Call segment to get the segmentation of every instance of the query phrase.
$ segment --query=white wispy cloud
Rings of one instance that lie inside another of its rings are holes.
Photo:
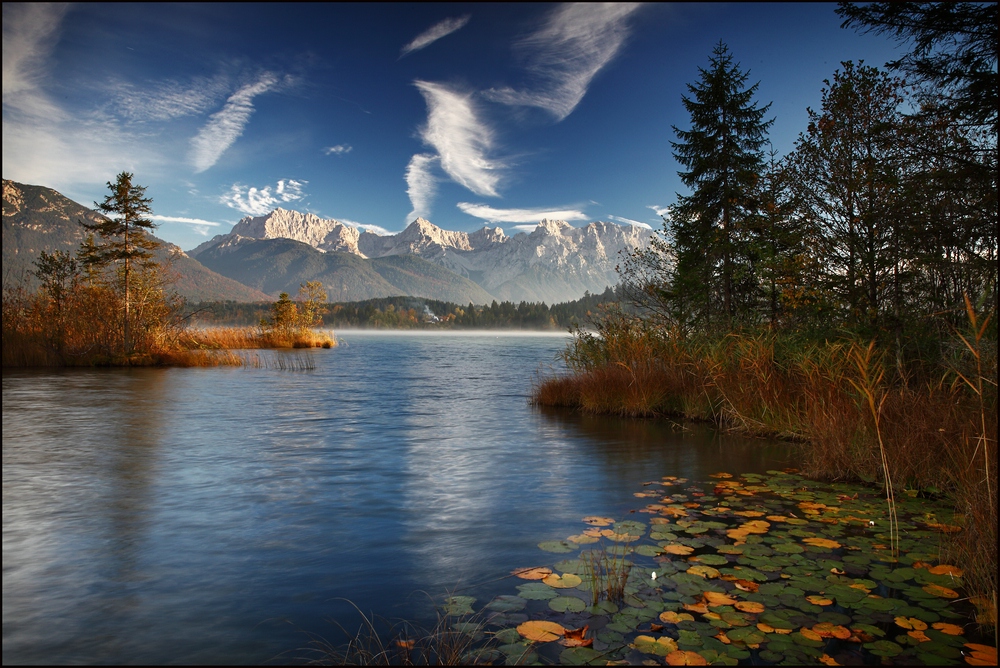
[[[438,160],[438,156],[431,154],[414,154],[407,165],[405,177],[407,184],[407,193],[410,199],[413,210],[408,214],[405,222],[407,223],[419,217],[429,218],[431,203],[437,190],[437,179],[432,172],[432,167]]]
[[[529,87],[522,90],[506,87],[490,89],[483,94],[491,100],[510,105],[538,107],[550,112],[558,122],[567,117],[581,101],[595,75],[612,60],[624,45],[629,33],[627,20],[638,8],[639,4],[623,3],[606,3],[600,4],[580,3],[561,5],[553,10],[542,27],[515,44],[515,53],[525,59],[532,81]]]
[[[159,222],[176,223],[181,223],[202,226],[216,227],[222,225],[222,223],[215,222],[194,218],[157,215],[151,215],[150,218],[155,221]]]
[[[277,77],[270,73],[264,73],[256,82],[245,85],[229,97],[223,109],[212,115],[191,142],[192,147],[191,158],[196,172],[202,172],[214,165],[221,156],[242,134],[254,110],[253,98],[272,89],[279,83]]]
[[[113,108],[122,118],[133,122],[164,121],[202,113],[216,105],[232,89],[227,77],[219,75],[215,77],[196,77],[186,84],[172,79],[146,87],[140,87],[128,82],[123,82],[113,85],[111,93],[114,97]]]
[[[353,150],[353,146],[349,145],[341,144],[333,146],[324,148],[323,151],[325,155],[342,155],[350,152]]]
[[[652,226],[646,223],[623,217],[611,215],[609,217],[611,220],[633,226],[651,230]]]
[[[232,185],[228,193],[219,199],[222,203],[247,215],[263,215],[269,212],[281,204],[300,200],[305,197],[304,187],[308,182],[294,179],[281,179],[274,187],[268,186],[258,188],[237,183]]]
[[[445,19],[427,29],[402,48],[400,57],[402,58],[410,53],[424,48],[436,41],[464,27],[470,21],[471,15],[464,15],[466,16]]]
[[[520,223],[537,222],[545,218],[568,221],[585,220],[589,217],[580,210],[572,209],[520,208],[516,209],[501,209],[482,204],[477,204],[465,202],[461,202],[456,205],[461,211],[475,217],[491,222],[505,222]],[[533,229],[533,225],[526,227]]]
[[[668,216],[670,212],[670,207],[666,206],[654,205],[647,205],[646,209],[647,208],[653,210],[657,215],[661,217]]]
[[[202,236],[208,236],[212,228],[224,225],[221,223],[194,218],[157,215],[151,215],[150,218],[155,221],[162,223],[177,223],[189,225],[194,232]]]
[[[380,226],[372,224],[366,224],[350,222],[351,226],[367,232],[373,233],[380,236],[385,236],[394,234],[394,233]]]
[[[500,180],[500,171],[505,166],[501,161],[487,157],[493,146],[493,133],[477,116],[471,100],[471,95],[458,92],[440,84],[417,80],[415,84],[424,97],[428,107],[428,121],[421,131],[422,140],[437,151],[442,169],[456,182],[476,194],[483,196],[499,196],[496,189]]]
[[[123,168],[138,173],[155,169],[163,160],[148,143],[121,128],[119,123],[87,110],[68,111],[45,89],[55,81],[50,72],[49,56],[59,40],[60,27],[66,15],[67,6],[63,4],[29,3],[4,3],[3,8],[3,41],[2,86],[3,97],[2,156],[4,177],[30,183],[44,183],[52,187],[68,188],[106,178],[110,179]]]

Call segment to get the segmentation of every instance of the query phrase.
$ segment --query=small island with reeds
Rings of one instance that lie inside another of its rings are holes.
[[[132,183],[133,175],[122,171],[115,182],[107,184],[111,192],[96,209],[106,217],[95,223],[80,222],[89,233],[75,254],[64,251],[41,252],[33,267],[41,288],[32,293],[23,287],[5,289],[3,297],[3,367],[104,366],[213,366],[246,364],[248,358],[233,351],[246,349],[335,347],[336,338],[316,328],[322,324],[326,295],[320,282],[303,283],[296,302],[283,292],[257,326],[200,328],[187,326],[190,315],[184,316],[183,300],[170,291],[166,270],[152,258],[158,243],[147,235],[154,225],[149,218],[151,200],[145,197],[145,188]]]

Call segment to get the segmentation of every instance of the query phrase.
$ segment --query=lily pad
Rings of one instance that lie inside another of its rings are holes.
[[[581,665],[605,665],[607,660],[603,653],[596,651],[589,647],[571,647],[562,651],[559,658],[561,664],[570,666]]]
[[[445,599],[444,611],[448,615],[459,616],[470,615],[474,612],[470,606],[477,600],[473,597],[467,596],[453,596]]]
[[[569,541],[563,540],[561,541],[544,541],[538,544],[539,548],[545,551],[553,553],[567,553],[572,552],[579,548],[578,544]]]
[[[566,596],[558,596],[548,601],[549,607],[557,612],[581,612],[586,609],[587,605],[584,601],[578,598]]]

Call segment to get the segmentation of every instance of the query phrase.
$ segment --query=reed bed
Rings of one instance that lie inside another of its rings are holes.
[[[860,480],[884,486],[891,512],[896,495],[907,489],[946,493],[954,502],[965,529],[944,544],[944,551],[965,566],[965,581],[982,611],[980,622],[996,625],[997,554],[997,342],[985,340],[986,321],[969,307],[969,331],[942,345],[938,359],[903,367],[867,341],[807,342],[768,333],[736,333],[713,339],[688,338],[619,313],[605,314],[595,334],[578,331],[563,356],[570,373],[539,379],[533,389],[533,402],[539,405],[571,407],[587,412],[632,416],[666,416],[713,421],[727,428],[802,441],[803,472],[819,479]]]

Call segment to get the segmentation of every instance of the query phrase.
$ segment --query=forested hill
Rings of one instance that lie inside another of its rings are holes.
[[[397,329],[513,329],[565,330],[574,325],[586,326],[603,305],[619,302],[618,296],[613,288],[608,288],[603,294],[595,295],[587,294],[579,300],[549,306],[545,303],[511,302],[507,301],[478,306],[402,296],[379,298],[362,301],[333,303],[326,305],[328,313],[323,316],[324,325],[335,329],[352,328]],[[219,325],[256,325],[272,313],[269,304],[227,302],[209,302],[189,305],[191,323],[204,326]]]

